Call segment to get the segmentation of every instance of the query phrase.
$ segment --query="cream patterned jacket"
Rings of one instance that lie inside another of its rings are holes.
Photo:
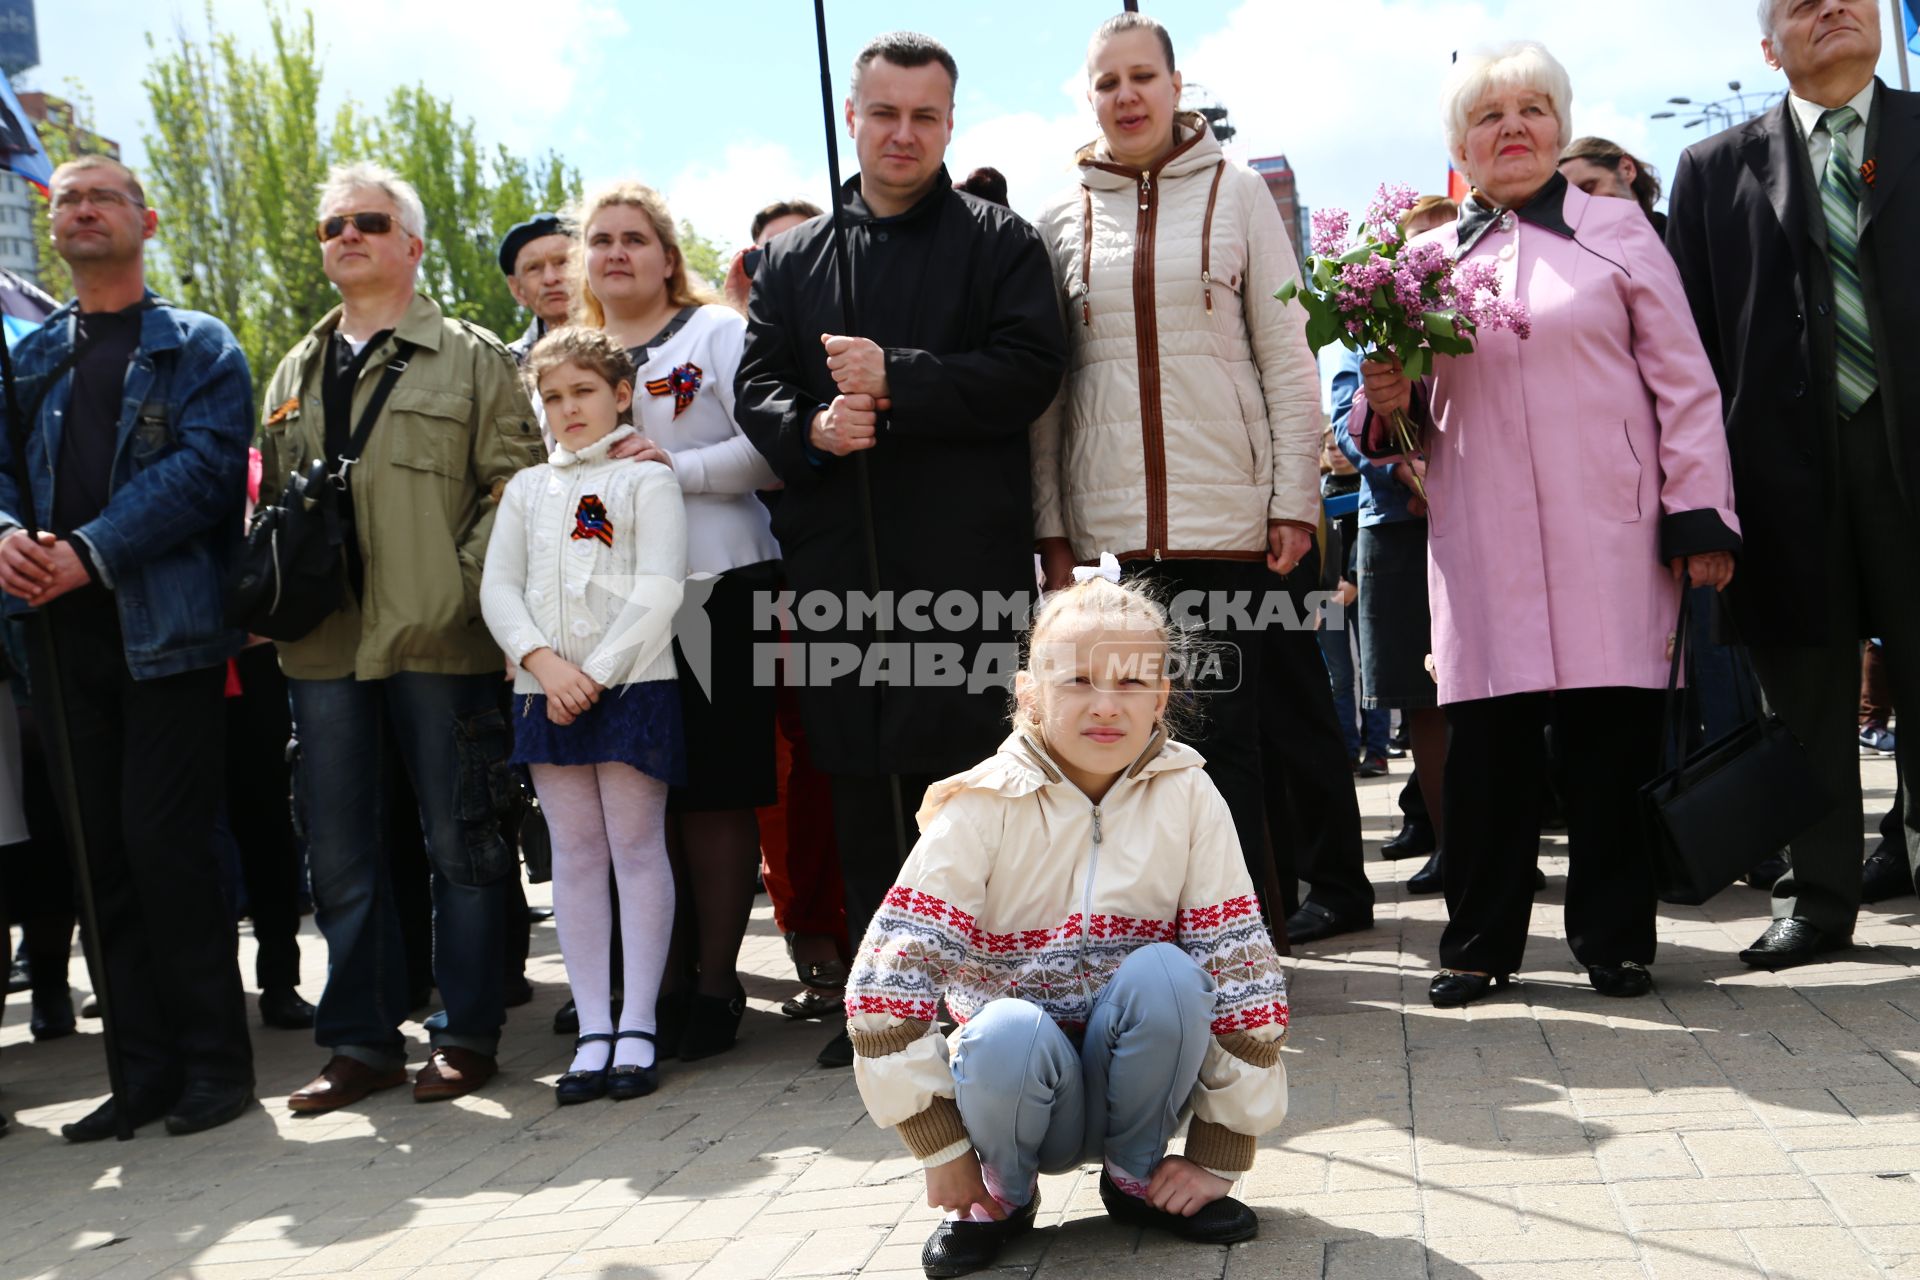
[[[1285,976],[1265,931],[1229,811],[1192,747],[1157,742],[1096,805],[1024,734],[1014,734],[990,760],[930,787],[917,817],[922,835],[858,948],[846,995],[858,1088],[876,1124],[897,1128],[911,1152],[929,1167],[963,1155],[970,1144],[955,1103],[948,1044],[935,1027],[939,999],[963,1025],[990,1000],[1015,997],[1038,1005],[1072,1036],[1083,1030],[1093,1001],[1132,950],[1168,941],[1183,948],[1208,971],[1217,987],[1212,1040],[1192,1095],[1187,1157],[1209,1169],[1229,1173],[1250,1168],[1256,1138],[1285,1119],[1287,1086],[1279,1051],[1289,1020]]]

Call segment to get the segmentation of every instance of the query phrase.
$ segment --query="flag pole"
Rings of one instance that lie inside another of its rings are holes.
[[[842,323],[840,333],[853,337],[859,333],[847,242],[837,148],[838,134],[823,0],[814,0],[821,95],[827,159],[831,188],[829,206]],[[869,461],[864,450],[854,455],[869,590],[876,600],[882,590]],[[905,831],[906,813],[899,774],[888,772],[893,819],[894,838],[899,862],[904,864],[908,853]],[[883,653],[891,639],[891,626],[878,622],[874,633]],[[885,701],[885,684],[876,683],[876,696]],[[884,716],[876,716],[876,733],[885,725]]]
[[[1901,86],[1903,91],[1911,91],[1908,58],[1907,12],[1915,0],[1890,0],[1893,13],[1893,32],[1896,44]],[[1920,10],[1912,10],[1916,17],[1920,17]]]
[[[97,910],[60,669],[60,656],[48,610],[36,607],[24,616],[31,658],[30,682],[34,684],[36,722],[50,766],[51,779],[72,857],[83,948],[98,1005],[111,1096],[115,1103],[116,1137],[123,1142],[133,1137],[123,1063],[116,1035],[109,980]],[[26,537],[36,540],[39,529],[25,449],[32,425],[24,423],[10,348],[0,335],[0,381],[4,386],[8,441],[19,509],[15,514]]]

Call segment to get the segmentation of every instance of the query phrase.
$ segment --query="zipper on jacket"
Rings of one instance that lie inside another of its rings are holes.
[[[1158,208],[1151,171],[1140,173],[1133,284],[1137,363],[1139,372],[1141,426],[1146,487],[1146,542],[1157,562],[1167,539],[1167,479],[1158,360],[1154,267],[1155,231]]]
[[[1093,994],[1090,983],[1091,973],[1087,954],[1090,943],[1090,929],[1091,909],[1102,841],[1101,806],[1095,803],[1091,808],[1092,828],[1091,847],[1084,888],[1081,916],[1081,958],[1080,969],[1083,985],[1083,993],[1088,1001],[1090,1011]]]

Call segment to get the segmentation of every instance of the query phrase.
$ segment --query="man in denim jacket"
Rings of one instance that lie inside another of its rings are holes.
[[[158,222],[133,174],[115,161],[90,155],[57,168],[50,187],[54,246],[71,268],[77,299],[19,342],[14,354],[24,424],[9,422],[0,444],[0,584],[8,613],[44,608],[53,629],[106,971],[125,1074],[124,1093],[62,1131],[73,1142],[112,1137],[124,1106],[133,1127],[161,1118],[176,1135],[211,1128],[237,1117],[252,1102],[253,1070],[234,935],[212,847],[221,795],[225,666],[244,638],[222,624],[222,581],[242,532],[252,401],[248,366],[230,331],[211,316],[170,306],[145,288],[143,254]],[[23,440],[37,539],[25,531],[13,452]],[[54,695],[36,671],[35,700]]]

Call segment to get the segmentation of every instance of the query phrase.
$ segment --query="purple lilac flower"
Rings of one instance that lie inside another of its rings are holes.
[[[1488,301],[1483,310],[1483,323],[1489,328],[1510,330],[1520,339],[1530,338],[1531,328],[1530,313],[1525,305],[1516,299],[1495,298]]]
[[[1376,288],[1390,284],[1394,274],[1393,260],[1375,256],[1362,262],[1349,264],[1340,268],[1339,277],[1343,286],[1363,296],[1370,296]]]
[[[1337,257],[1346,251],[1350,216],[1342,209],[1322,209],[1311,212],[1311,253],[1323,257]]]
[[[1400,240],[1399,221],[1418,200],[1418,194],[1412,187],[1405,184],[1386,184],[1382,183],[1366,212],[1363,225],[1372,229],[1383,242],[1396,243]]]

